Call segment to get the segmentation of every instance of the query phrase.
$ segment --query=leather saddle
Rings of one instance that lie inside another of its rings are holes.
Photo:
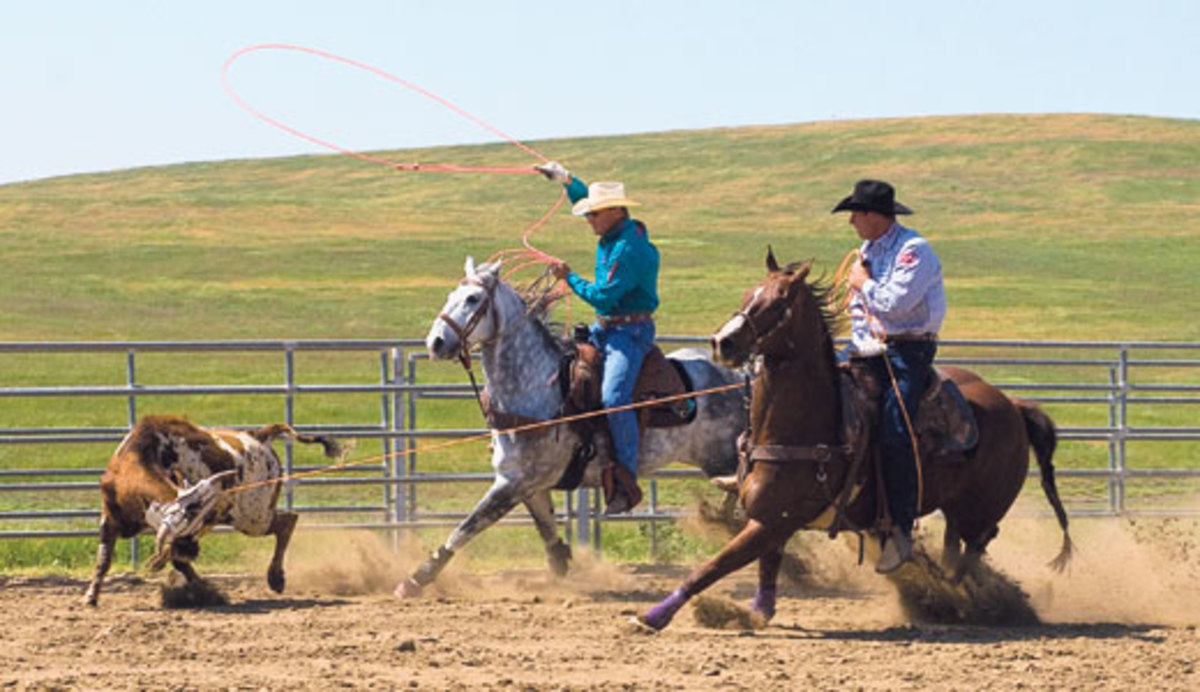
[[[559,382],[564,392],[564,417],[602,409],[603,352],[585,340],[577,339],[566,350],[560,365]],[[685,394],[694,390],[692,382],[681,364],[666,357],[655,344],[644,360],[633,395],[634,403]],[[570,490],[580,486],[587,465],[595,457],[594,435],[610,435],[606,416],[596,415],[568,423],[580,438],[564,473],[554,488]],[[638,408],[638,424],[641,429],[685,425],[696,419],[697,406],[694,398],[684,398]],[[636,501],[642,494],[627,473],[618,472],[615,463],[605,468],[602,480],[606,502],[612,504],[616,482],[620,482]]]
[[[933,367],[928,388],[923,395],[915,426],[922,458],[928,462],[945,463],[964,463],[978,443],[978,425],[970,405],[957,385],[937,368]],[[880,381],[866,368],[854,367],[852,363],[849,368],[843,369],[842,388],[844,434],[847,442],[856,450],[874,437],[874,423],[878,418],[878,404],[883,387],[890,385]]]
[[[575,413],[596,411],[602,407],[601,394],[604,360],[603,352],[587,342],[575,342],[576,356],[566,363],[567,399],[570,409]],[[686,394],[694,389],[692,382],[681,364],[666,357],[656,344],[646,355],[634,391],[633,402],[636,403]],[[671,427],[688,424],[695,418],[697,407],[694,398],[683,398],[637,409],[640,428]],[[607,429],[607,423],[601,415],[586,420],[591,422],[592,427]]]

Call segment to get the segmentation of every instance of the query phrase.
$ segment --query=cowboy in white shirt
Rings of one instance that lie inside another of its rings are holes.
[[[883,573],[892,572],[912,557],[911,529],[917,514],[917,469],[907,419],[915,424],[922,395],[927,388],[937,345],[937,335],[947,310],[940,260],[922,235],[896,222],[896,216],[913,213],[908,207],[895,201],[894,188],[886,182],[864,179],[856,184],[853,193],[839,202],[831,212],[850,211],[850,221],[863,241],[857,261],[851,268],[847,281],[855,292],[850,305],[852,336],[851,358],[864,359],[884,386],[880,419],[879,438],[889,510],[894,527],[886,537],[876,571]]]

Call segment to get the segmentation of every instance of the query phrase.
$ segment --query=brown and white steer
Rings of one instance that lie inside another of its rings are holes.
[[[275,510],[281,483],[268,482],[280,478],[282,466],[270,443],[281,434],[301,442],[323,444],[326,456],[337,457],[341,447],[330,438],[301,435],[284,423],[247,431],[198,427],[179,415],[146,416],[138,422],[112,455],[100,482],[103,504],[96,569],[84,599],[87,605],[96,605],[103,580],[110,567],[115,539],[133,537],[151,528],[146,515],[153,502],[158,508],[176,500],[181,488],[222,472],[231,471],[217,482],[222,489],[255,484],[244,491],[221,493],[200,532],[173,540],[168,547],[171,565],[191,583],[200,579],[190,562],[199,554],[198,539],[214,525],[228,525],[250,536],[276,535],[276,546],[266,578],[271,589],[281,593],[285,583],[283,558],[298,517],[295,513]]]

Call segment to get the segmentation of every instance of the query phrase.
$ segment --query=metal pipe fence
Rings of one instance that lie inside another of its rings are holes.
[[[66,342],[0,342],[0,378],[36,380],[0,388],[0,410],[21,419],[22,408],[42,399],[58,403],[54,419],[68,421],[62,425],[9,424],[0,416],[0,538],[47,538],[95,535],[94,529],[78,528],[79,521],[99,518],[98,498],[83,494],[96,489],[107,452],[91,466],[55,467],[35,459],[34,450],[60,450],[69,446],[119,442],[144,412],[148,402],[176,402],[191,397],[249,400],[267,397],[285,422],[304,432],[376,441],[382,454],[332,477],[308,477],[286,483],[281,502],[289,509],[314,515],[351,515],[349,522],[305,522],[304,527],[403,530],[457,524],[466,514],[422,508],[423,499],[437,484],[484,483],[492,479],[490,471],[444,471],[424,459],[422,440],[463,438],[487,432],[475,427],[427,427],[431,408],[460,407],[460,411],[440,417],[482,423],[461,372],[421,378],[430,368],[419,339],[365,340]],[[1188,453],[1135,453],[1130,447],[1146,443],[1200,444],[1200,428],[1178,422],[1197,419],[1194,414],[1171,414],[1175,407],[1200,404],[1200,343],[964,340],[944,340],[940,345],[938,363],[974,368],[1006,392],[1055,408],[1055,416],[1073,406],[1083,411],[1060,426],[1060,441],[1081,443],[1089,454],[1102,447],[1103,462],[1060,465],[1057,476],[1104,482],[1107,496],[1103,507],[1073,508],[1073,513],[1195,513],[1195,503],[1164,507],[1129,507],[1129,483],[1150,478],[1187,497],[1193,490],[1174,488],[1200,479],[1200,464],[1188,465]],[[658,522],[682,516],[684,510],[660,503],[660,484],[700,476],[699,471],[671,468],[650,479],[647,508],[624,518],[603,517],[596,493],[583,489],[562,495],[558,517],[576,541],[599,547],[604,522],[649,521],[653,542]],[[280,359],[280,380],[274,383],[232,384],[224,372],[216,381],[166,384],[138,370],[158,353],[183,365],[214,358],[221,373],[220,360],[262,353]],[[48,360],[61,355],[122,358],[122,382],[102,384],[55,382]],[[371,358],[372,382],[304,382],[296,360],[313,354],[359,361]],[[342,396],[371,397],[372,421],[297,423],[298,408],[316,400]],[[88,425],[84,415],[71,416],[85,401],[118,401],[120,424]],[[378,488],[371,501],[314,502],[316,492],[366,486]],[[281,456],[285,475],[321,468],[298,465],[290,440]],[[702,337],[665,337],[659,340],[666,347],[707,345]],[[250,428],[279,419],[255,421],[197,420],[200,424]],[[53,509],[31,508],[6,500],[22,493],[36,495],[36,503]],[[528,523],[516,517],[502,523]]]

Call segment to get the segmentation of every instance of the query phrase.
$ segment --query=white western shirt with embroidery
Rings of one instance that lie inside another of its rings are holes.
[[[873,241],[864,241],[860,249],[863,260],[869,264],[870,277],[853,297],[850,304],[852,346],[856,354],[866,356],[881,353],[886,348],[878,337],[939,332],[946,312],[946,301],[940,261],[930,245],[919,233],[894,222],[887,232]]]

